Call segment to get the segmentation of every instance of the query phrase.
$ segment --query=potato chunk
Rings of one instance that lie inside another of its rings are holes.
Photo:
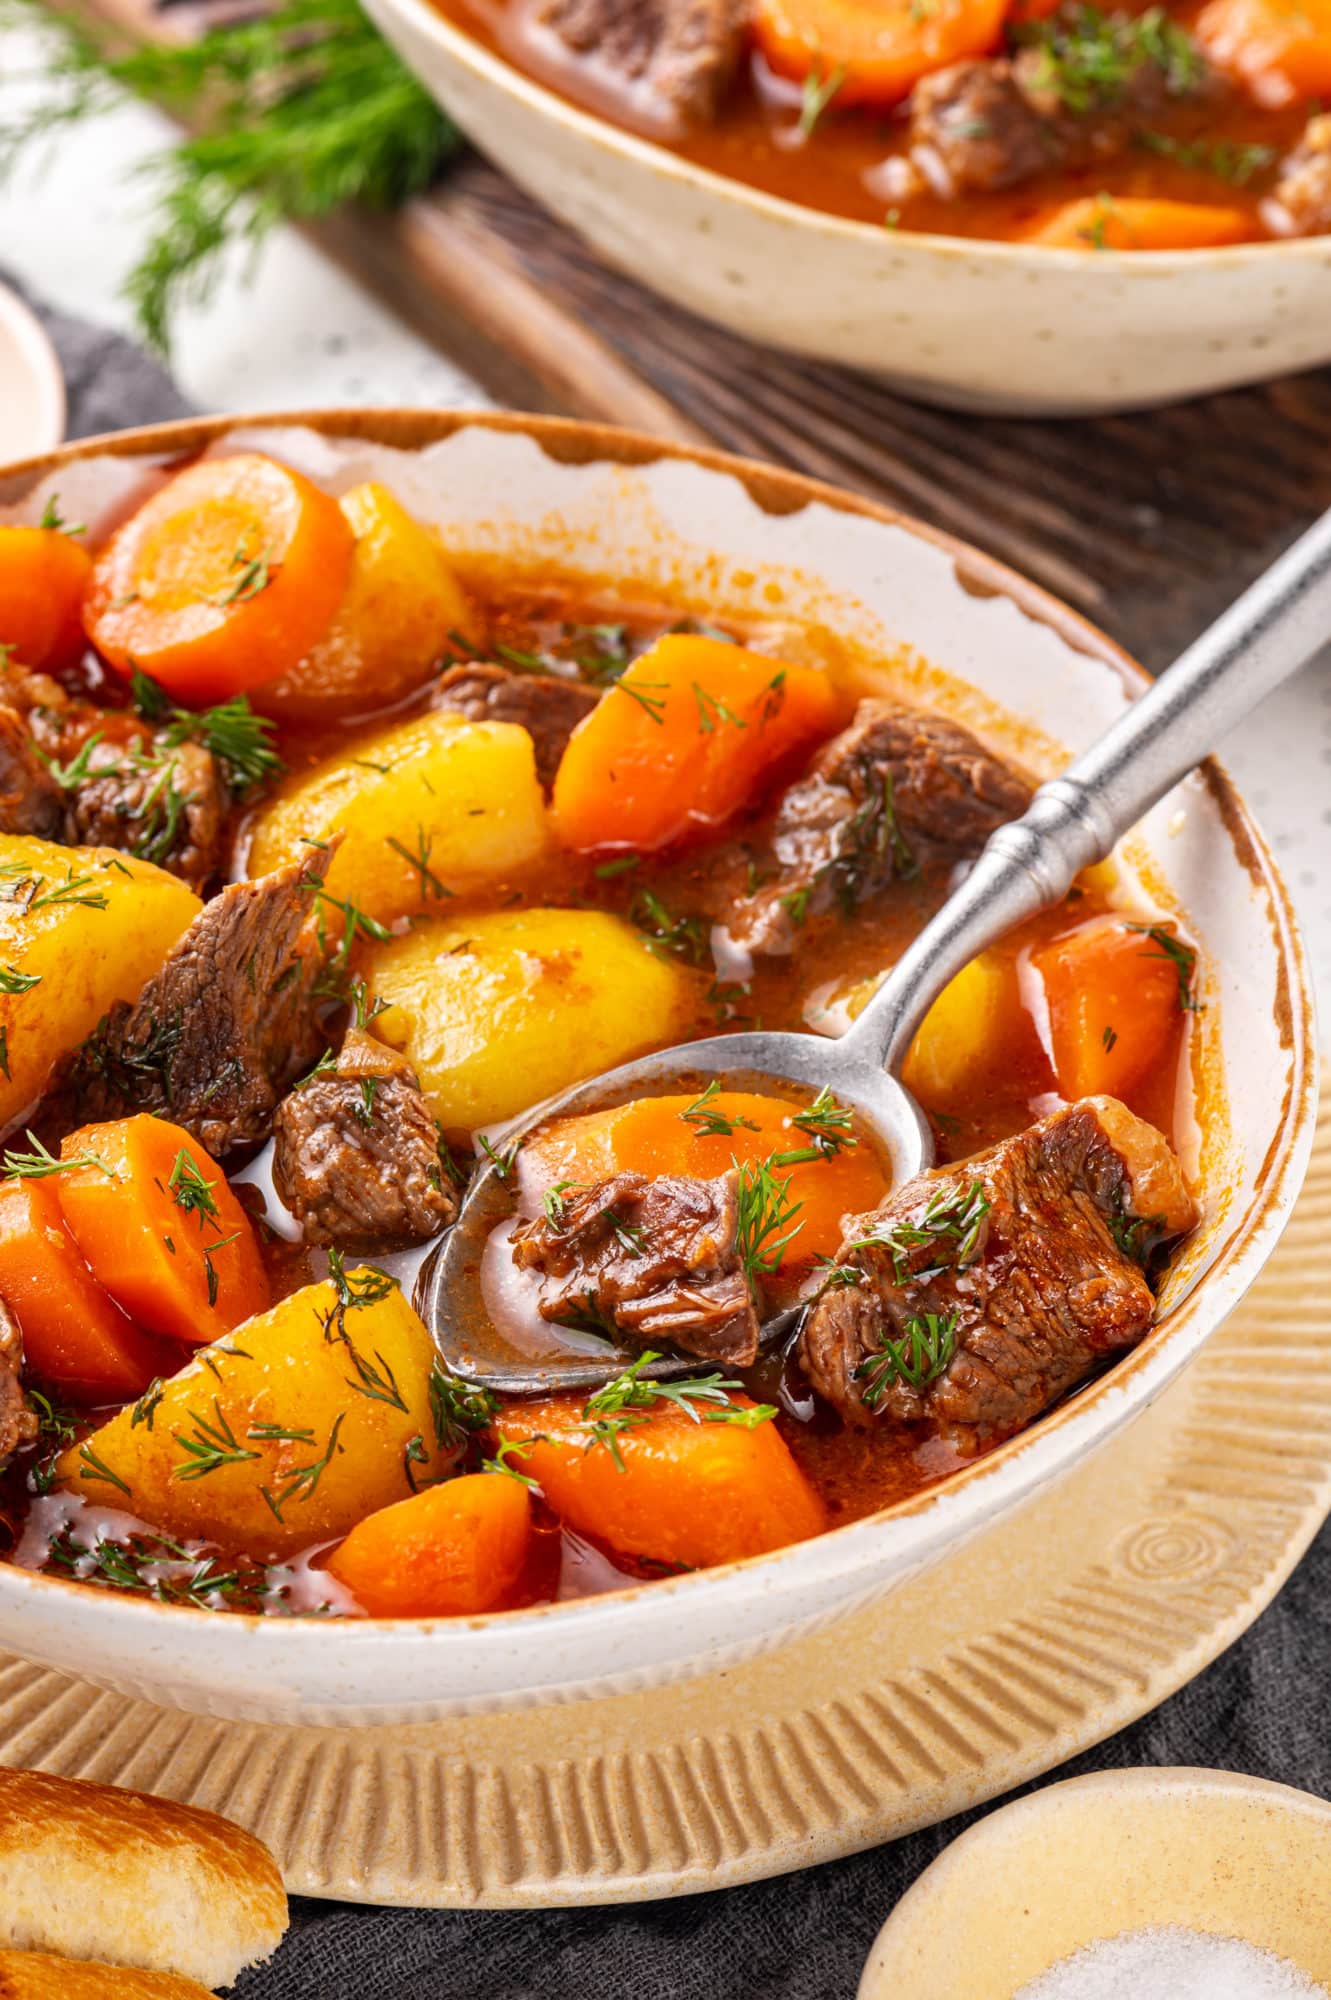
[[[434,1351],[428,1332],[395,1285],[371,1268],[347,1272],[341,1290],[332,1280],[306,1287],[252,1318],[63,1455],[58,1466],[61,1481],[94,1501],[125,1508],[172,1537],[212,1539],[229,1551],[274,1559],[347,1533],[362,1517],[405,1497],[440,1471],[428,1389]]]
[[[434,532],[413,518],[382,485],[369,481],[344,493],[339,504],[356,536],[348,585],[330,630],[293,671],[254,692],[255,705],[277,716],[313,719],[384,707],[426,683],[454,631],[466,635],[475,628],[475,615]]]
[[[326,890],[384,924],[411,913],[438,911],[456,896],[505,881],[541,856],[547,844],[546,807],[536,775],[532,739],[516,724],[470,722],[443,712],[420,716],[372,735],[288,786],[257,820],[246,872],[262,875],[310,854],[309,841],[344,835],[326,876]]]
[[[72,848],[26,836],[0,836],[0,1126],[14,1119],[41,1095],[53,1064],[91,1035],[113,1002],[134,1000],[202,907],[199,898],[174,876],[148,862],[102,848]]]
[[[485,1127],[647,1049],[671,1042],[684,1030],[696,999],[695,976],[683,967],[661,960],[632,926],[606,913],[558,909],[524,909],[423,926],[373,952],[368,973],[372,992],[390,1006],[375,1024],[380,1035],[407,1054],[443,1127],[454,1134]]]

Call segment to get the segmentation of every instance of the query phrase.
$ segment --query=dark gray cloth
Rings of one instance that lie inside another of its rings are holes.
[[[296,1899],[291,1934],[272,1965],[241,1980],[236,2000],[495,2000],[581,2000],[601,1995],[649,2000],[850,2000],[875,1932],[916,1875],[977,1815],[970,1815],[843,1862],[738,1890],[629,1907],[528,1913],[397,1911]],[[1246,1636],[1198,1680],[1145,1719],[1069,1765],[1059,1775],[1127,1765],[1194,1764],[1260,1774],[1331,1797],[1331,1531],[1328,1527],[1283,1592]],[[184,414],[189,408],[164,373],[131,345],[60,315],[47,315],[69,377],[72,435]]]

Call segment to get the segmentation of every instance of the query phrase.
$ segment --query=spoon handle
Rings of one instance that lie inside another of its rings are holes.
[[[1267,571],[1062,775],[1040,787],[1022,818],[996,829],[962,884],[906,951],[841,1042],[841,1048],[896,1070],[931,1003],[951,978],[1010,927],[1065,895],[1079,869],[1106,856],[1113,844],[1267,695],[1331,638],[1331,511],[1323,516]]]

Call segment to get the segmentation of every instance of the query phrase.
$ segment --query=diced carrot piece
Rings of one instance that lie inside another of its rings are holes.
[[[1213,64],[1237,78],[1261,105],[1276,108],[1300,98],[1316,98],[1331,92],[1331,0],[1210,0],[1198,17],[1195,33]]]
[[[222,1170],[183,1128],[149,1114],[81,1128],[63,1139],[60,1157],[71,1164],[56,1177],[64,1219],[96,1279],[125,1311],[149,1331],[197,1346],[219,1340],[269,1304],[269,1286],[250,1219],[230,1189]]]
[[[173,1373],[178,1364],[178,1351],[141,1333],[95,1281],[65,1223],[57,1189],[50,1180],[10,1179],[0,1183],[0,1295],[20,1320],[26,1369],[35,1377],[58,1387],[69,1399],[94,1403],[138,1397],[156,1375]]]
[[[59,668],[77,659],[83,649],[82,604],[92,573],[92,561],[81,545],[67,533],[51,528],[0,526],[0,646],[11,649],[17,662],[35,669]]]
[[[756,41],[774,70],[798,78],[815,77],[829,87],[836,80],[832,105],[874,104],[891,105],[905,98],[919,78],[964,58],[982,55],[998,47],[1007,0],[940,0],[926,6],[919,0],[755,0],[751,23]]]
[[[557,771],[552,800],[555,831],[564,845],[580,851],[611,848],[651,851],[711,830],[735,814],[783,764],[837,728],[847,706],[825,673],[712,639],[669,634],[632,664],[608,695],[575,729]]]
[[[1042,981],[1048,1012],[1050,1051],[1061,1093],[1070,1100],[1089,1095],[1127,1096],[1165,1053],[1178,1024],[1181,998],[1180,967],[1154,939],[1118,918],[1101,916],[1075,928],[1035,952],[1032,962]]]
[[[190,706],[214,701],[289,673],[326,632],[348,586],[354,545],[354,532],[338,503],[297,472],[257,453],[242,453],[197,463],[173,478],[128,519],[98,554],[85,607],[86,632],[100,653],[126,675],[136,665]]]
[[[327,1568],[374,1617],[426,1617],[483,1612],[501,1606],[511,1595],[527,1560],[531,1531],[529,1494],[521,1480],[484,1473],[459,1476],[373,1513],[356,1525],[327,1560]]]
[[[1057,207],[1025,233],[1023,240],[1047,246],[1087,250],[1143,251],[1215,247],[1245,241],[1255,233],[1251,218],[1238,208],[1155,199],[1101,195],[1085,197]]]
[[[518,1157],[523,1204],[535,1210],[542,1192],[561,1182],[593,1182],[623,1171],[708,1178],[724,1174],[734,1161],[744,1164],[771,1159],[777,1179],[788,1180],[788,1199],[800,1205],[790,1224],[797,1230],[778,1268],[789,1275],[808,1267],[818,1255],[833,1256],[841,1240],[843,1218],[874,1209],[887,1193],[887,1177],[867,1138],[819,1159],[780,1164],[782,1154],[812,1150],[813,1134],[794,1125],[792,1119],[810,1108],[806,1100],[722,1090],[711,1095],[691,1120],[684,1116],[698,1101],[688,1094],[642,1099],[605,1111],[558,1121],[527,1141]]]
[[[645,1419],[620,1430],[614,1439],[619,1458],[591,1428],[581,1396],[562,1396],[507,1404],[498,1422],[504,1438],[519,1446],[511,1462],[538,1483],[549,1506],[568,1525],[625,1554],[697,1569],[761,1553],[816,1535],[827,1526],[825,1508],[770,1419],[753,1424],[693,1420],[682,1408],[662,1404],[630,1414]],[[732,1408],[741,1413],[754,1407],[747,1398],[732,1395]]]

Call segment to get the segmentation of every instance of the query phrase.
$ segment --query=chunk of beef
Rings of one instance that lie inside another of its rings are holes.
[[[1279,233],[1304,236],[1331,232],[1331,114],[1322,113],[1310,120],[1300,143],[1282,160],[1266,211]]]
[[[42,1128],[61,1129],[137,1111],[157,1111],[185,1127],[215,1156],[268,1138],[278,1104],[296,1077],[312,1064],[322,1044],[314,985],[324,959],[311,925],[313,892],[331,861],[331,846],[269,875],[231,885],[207,903],[134,1004],[118,1003],[56,1079],[41,1108]]]
[[[1115,13],[1083,30],[1076,9],[1048,25],[1049,43],[1019,50],[1015,56],[961,61],[920,80],[911,95],[908,158],[919,179],[945,198],[1012,187],[1047,172],[1088,166],[1119,154],[1173,103],[1210,96],[1224,87],[1197,47],[1176,27],[1162,33],[1143,31],[1139,17]]]
[[[336,1244],[348,1251],[366,1252],[427,1241],[455,1219],[458,1200],[443,1174],[437,1126],[415,1073],[404,1058],[364,1031],[350,1028],[335,1068],[300,1084],[279,1106],[274,1126],[273,1181],[278,1195],[300,1225],[307,1244]]]
[[[631,88],[641,107],[672,123],[712,120],[736,70],[748,17],[744,0],[536,0],[533,22],[553,35],[573,54],[585,59],[611,83]]]
[[[44,837],[85,845],[107,846],[145,858],[176,874],[197,891],[222,872],[230,792],[213,753],[195,742],[173,743],[127,710],[108,710],[74,697],[50,677],[10,664],[0,677],[0,697],[10,706],[0,709],[0,760],[22,753],[22,738],[44,785],[42,811],[51,832],[38,825],[19,827],[0,820],[3,830],[41,832]],[[44,758],[64,773],[57,781]],[[12,711],[18,728],[1,720]]]
[[[950,198],[972,190],[1000,190],[1021,183],[1060,163],[1064,143],[1056,122],[1043,115],[1020,89],[1011,61],[975,59],[957,63],[920,80],[910,97],[910,155],[930,185]]]
[[[229,795],[213,755],[199,744],[184,742],[170,749],[127,754],[117,746],[104,740],[89,750],[86,772],[70,793],[77,843],[112,847],[142,857],[176,874],[198,892],[221,871]]]
[[[1146,1249],[1193,1226],[1197,1212],[1165,1138],[1111,1097],[1085,1099],[970,1160],[920,1175],[893,1193],[873,1214],[855,1220],[839,1256],[845,1276],[826,1287],[808,1314],[799,1341],[799,1357],[813,1387],[853,1423],[919,1427],[969,1456],[1013,1436],[1105,1359],[1137,1345],[1152,1324],[1155,1301],[1141,1264]]]
[[[23,714],[9,705],[0,705],[0,833],[35,836],[57,842],[68,842],[75,837],[73,823],[63,791],[39,755]]]
[[[19,1449],[35,1441],[38,1429],[36,1416],[28,1406],[22,1387],[23,1352],[21,1331],[17,1321],[7,1305],[0,1299],[0,1468]]]
[[[626,1171],[590,1186],[570,1191],[550,1204],[554,1212],[519,1225],[511,1239],[516,1266],[543,1274],[539,1312],[547,1321],[611,1327],[647,1347],[667,1346],[737,1366],[750,1365],[758,1351],[759,1319],[737,1245],[737,1174],[706,1180],[669,1176],[652,1179]]]
[[[438,682],[431,702],[434,708],[455,712],[469,719],[515,723],[526,729],[533,739],[538,779],[548,793],[569,738],[577,725],[598,703],[598,691],[582,683],[547,675],[523,673],[481,662],[468,662],[449,669]]]
[[[761,846],[756,873],[763,886],[721,908],[725,877],[718,876],[718,901],[712,912],[746,950],[770,953],[788,952],[806,918],[839,907],[847,911],[880,894],[894,879],[915,873],[922,858],[974,854],[998,825],[1019,815],[1030,801],[1030,789],[965,729],[936,715],[877,700],[862,701],[850,726],[822,748],[808,772],[782,794]]]

